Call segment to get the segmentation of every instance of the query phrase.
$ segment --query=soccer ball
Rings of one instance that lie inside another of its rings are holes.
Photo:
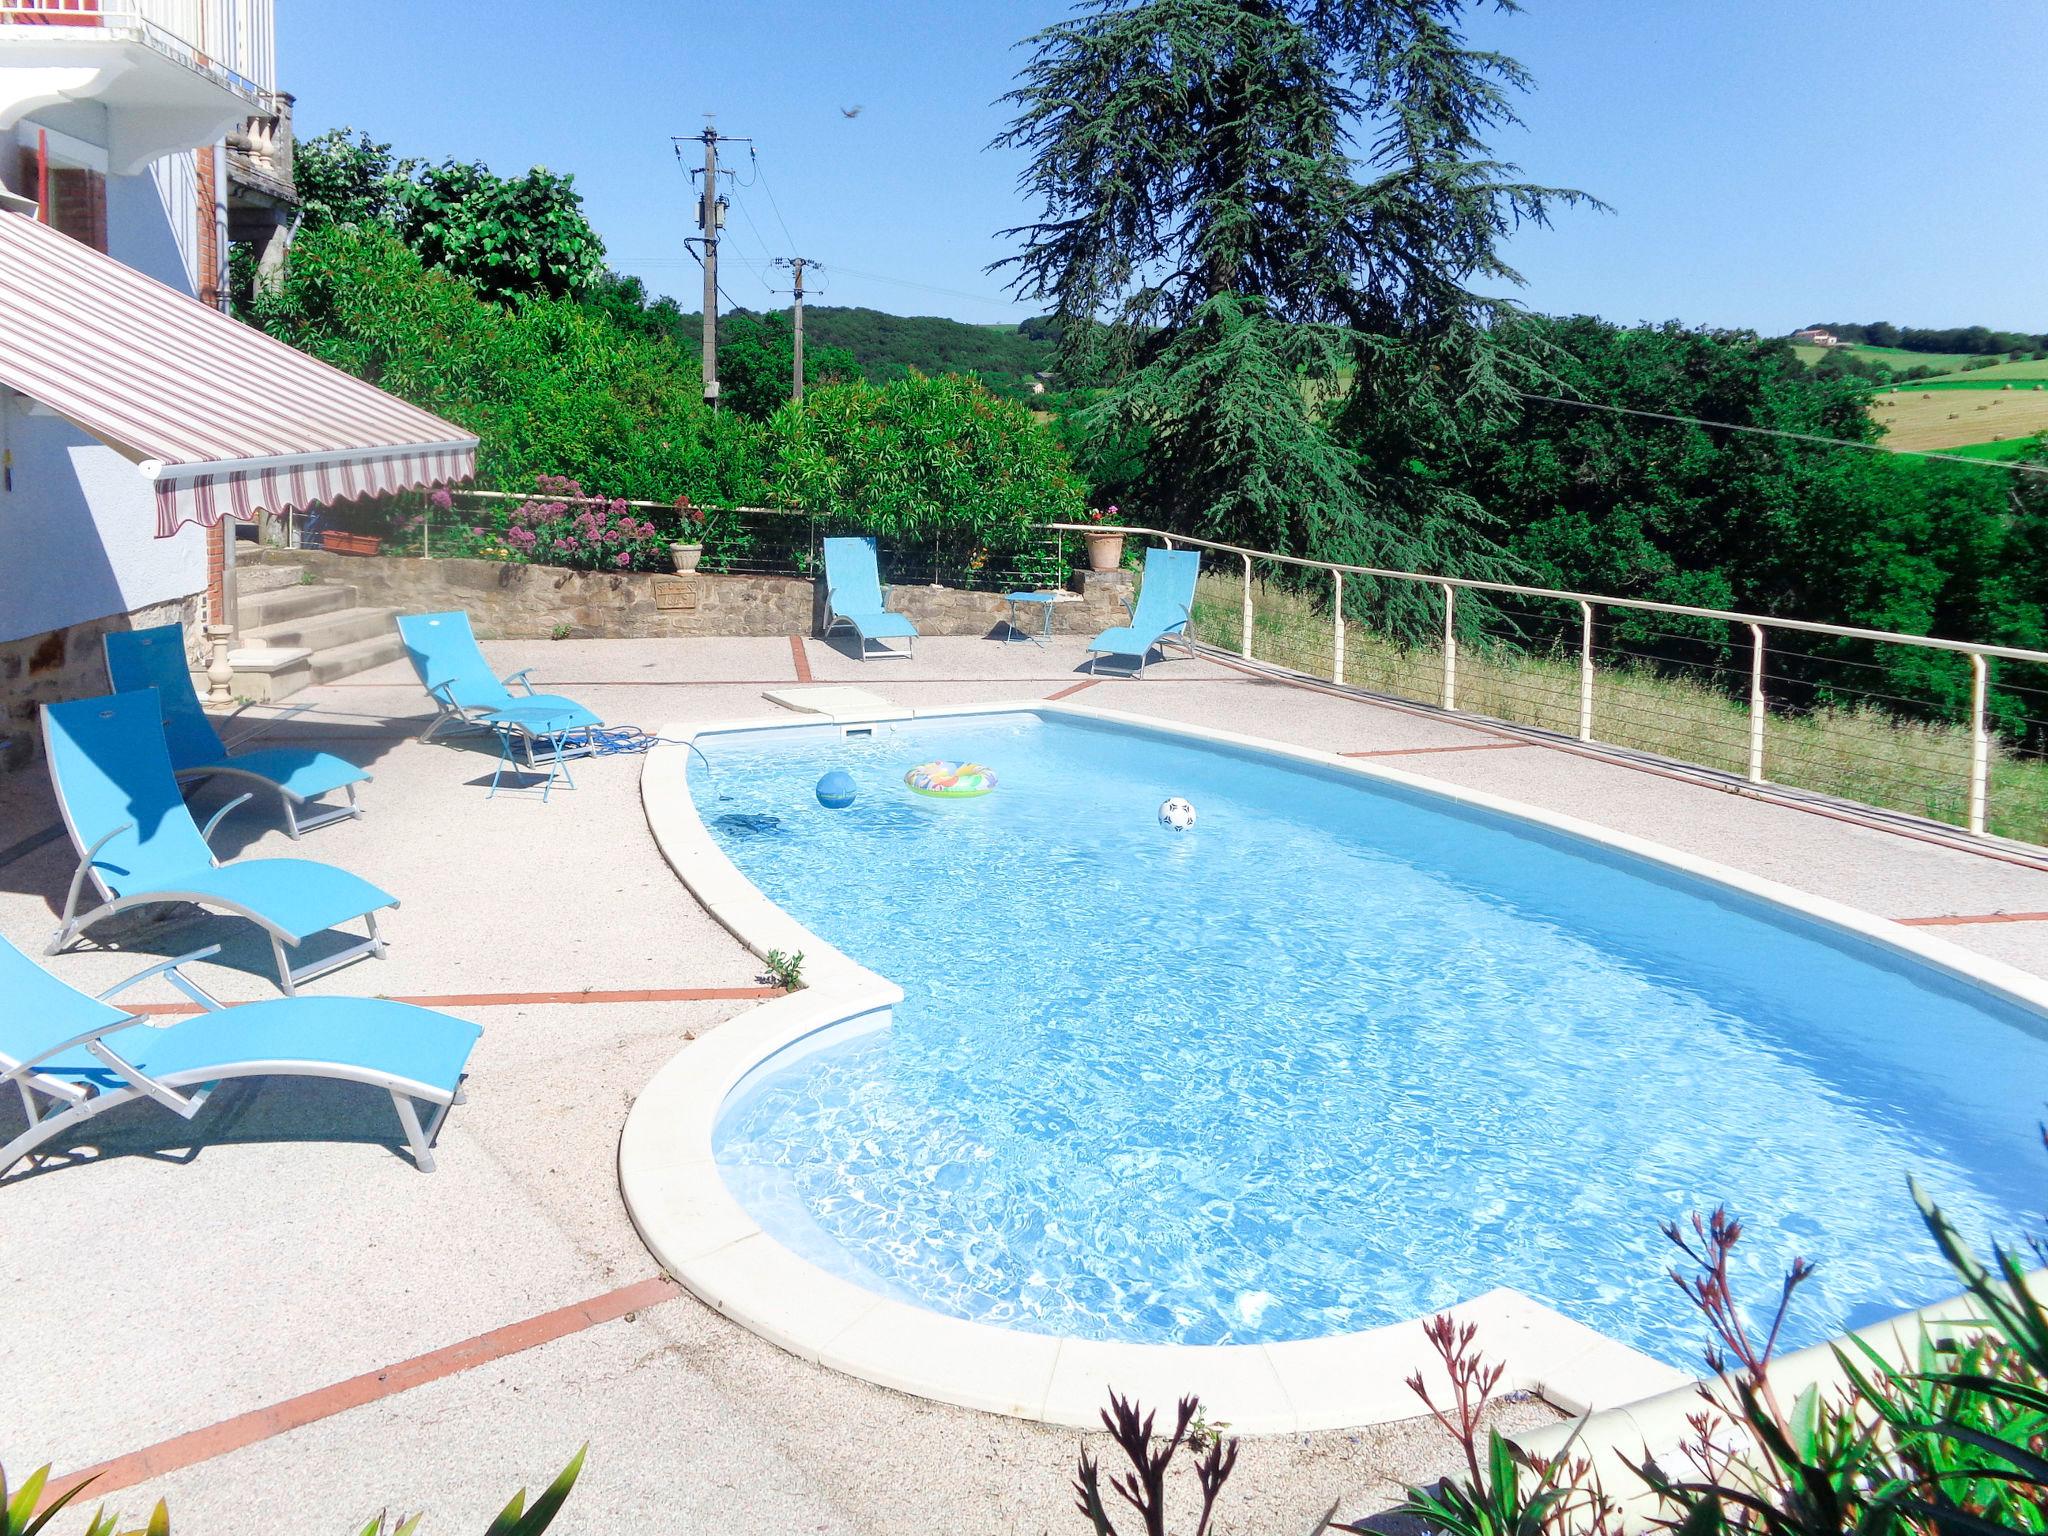
[[[1162,803],[1158,811],[1158,821],[1164,827],[1175,832],[1185,832],[1194,828],[1197,818],[1195,808],[1185,799],[1173,796]]]

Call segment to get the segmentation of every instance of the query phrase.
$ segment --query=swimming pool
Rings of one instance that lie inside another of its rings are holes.
[[[1669,1283],[1661,1222],[1724,1201],[1747,1222],[1750,1293],[1761,1306],[1794,1251],[1821,1262],[1793,1332],[1800,1343],[1954,1291],[1903,1193],[1913,1172],[1976,1234],[2020,1231],[2036,1199],[2033,1133],[2048,1056],[2041,1016],[1993,991],[1774,903],[1516,818],[1387,780],[1060,712],[968,715],[882,725],[862,740],[819,726],[700,736],[714,773],[691,777],[703,823],[739,871],[796,920],[904,990],[889,1030],[821,1037],[757,1065],[726,1100],[710,1139],[721,1177],[760,1229],[831,1275],[938,1314],[1028,1333],[1155,1344],[1265,1344],[1369,1329],[1508,1285],[1657,1359],[1696,1363],[1701,1328]],[[1002,784],[977,802],[939,804],[903,791],[904,768],[937,756],[988,763]],[[830,767],[854,776],[854,807],[824,811],[810,787]],[[1200,811],[1192,834],[1167,833],[1153,813],[1173,793]]]

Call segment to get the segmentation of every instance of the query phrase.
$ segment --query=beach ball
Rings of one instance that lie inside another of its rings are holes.
[[[1158,811],[1158,820],[1163,827],[1178,832],[1190,831],[1196,824],[1197,814],[1194,807],[1184,798],[1172,797],[1162,803]]]
[[[816,782],[815,791],[819,803],[826,808],[837,810],[851,807],[856,797],[856,786],[852,777],[844,770],[832,770],[827,772]]]

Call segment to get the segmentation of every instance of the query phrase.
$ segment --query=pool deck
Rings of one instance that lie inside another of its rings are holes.
[[[614,1161],[633,1097],[682,1046],[763,997],[757,963],[687,895],[647,835],[635,758],[576,764],[576,790],[486,796],[489,752],[415,741],[424,700],[402,664],[308,692],[268,739],[314,743],[367,764],[366,817],[288,840],[267,811],[239,810],[220,829],[223,853],[329,859],[401,896],[385,926],[392,954],[321,977],[308,991],[430,998],[484,1026],[469,1093],[441,1132],[438,1173],[420,1176],[397,1149],[388,1100],[345,1084],[231,1082],[190,1126],[138,1105],[91,1127],[98,1155],[1,1184],[0,1456],[15,1479],[45,1460],[63,1474],[105,1461],[131,1515],[167,1496],[177,1530],[343,1529],[382,1508],[430,1510],[429,1531],[480,1527],[515,1486],[539,1486],[587,1439],[591,1461],[556,1530],[597,1533],[629,1519],[683,1532],[1069,1530],[1074,1432],[925,1403],[804,1363],[729,1322],[663,1280],[622,1208]],[[2048,873],[1519,741],[1452,719],[1295,686],[1208,660],[1159,663],[1143,681],[1087,677],[1076,646],[922,640],[915,661],[858,661],[821,641],[763,640],[506,642],[486,647],[504,670],[533,665],[538,686],[578,696],[613,723],[689,723],[782,713],[761,694],[800,682],[847,682],[909,707],[1053,697],[1389,761],[1407,771],[1585,818],[1892,918],[1939,919],[1950,942],[2048,976]],[[1452,1449],[1433,1425],[1411,1421],[1366,1431],[1277,1436],[1246,1445],[1220,1528],[1301,1531],[1334,1500],[1361,1515],[1450,1466]],[[0,934],[38,954],[72,866],[39,768],[0,779]],[[199,920],[51,960],[54,973],[88,990],[107,986],[156,957],[228,940],[197,973],[231,1000],[274,995],[266,947],[226,920]],[[0,1140],[19,1125],[12,1098],[0,1106]],[[1541,1422],[1547,1407],[1509,1407],[1512,1422]]]

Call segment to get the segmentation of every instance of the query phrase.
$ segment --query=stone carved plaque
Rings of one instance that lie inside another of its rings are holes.
[[[666,611],[690,611],[698,608],[700,599],[695,575],[658,575],[653,581],[656,609]]]

